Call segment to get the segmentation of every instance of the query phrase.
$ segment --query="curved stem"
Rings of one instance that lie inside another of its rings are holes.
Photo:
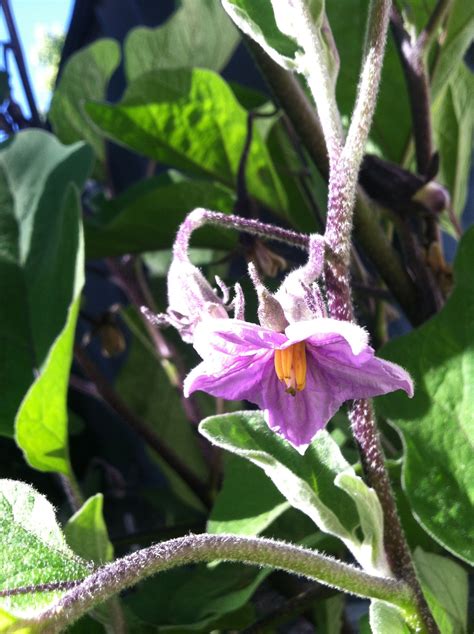
[[[75,587],[67,592],[56,604],[25,623],[47,625],[47,631],[52,634],[71,624],[96,605],[112,597],[121,591],[158,572],[187,564],[217,560],[233,561],[285,570],[289,572],[307,577],[343,591],[363,597],[379,599],[393,604],[400,608],[412,625],[419,625],[419,619],[413,608],[413,598],[408,586],[395,580],[372,576],[358,569],[320,554],[311,550],[268,539],[227,535],[215,535],[201,534],[178,538],[136,552],[100,568]]]

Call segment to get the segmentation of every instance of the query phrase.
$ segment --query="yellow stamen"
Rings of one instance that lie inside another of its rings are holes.
[[[284,352],[281,350],[277,349],[275,350],[274,359],[275,370],[279,380],[282,381],[284,377],[283,370],[282,353]]]
[[[300,342],[290,346],[283,350],[275,350],[274,359],[274,363],[275,369],[278,379],[285,384],[287,393],[294,396],[296,392],[304,389],[306,382],[306,355],[304,342]]]
[[[296,385],[297,390],[300,391],[304,389],[306,382],[306,372],[307,366],[306,361],[305,342],[300,342],[294,345],[294,360],[293,364],[295,373]]]

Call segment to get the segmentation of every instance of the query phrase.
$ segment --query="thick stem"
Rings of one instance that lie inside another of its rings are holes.
[[[217,560],[234,561],[260,566],[267,566],[307,577],[343,591],[363,597],[380,599],[398,606],[413,625],[420,625],[418,616],[413,608],[413,598],[409,589],[403,582],[372,576],[358,569],[310,550],[268,539],[227,535],[211,535],[188,535],[141,550],[100,568],[63,596],[55,605],[27,622],[41,624],[49,634],[58,632],[98,604],[155,573],[183,565]]]
[[[405,29],[402,16],[394,6],[391,13],[391,29],[403,69],[409,96],[417,166],[417,172],[421,175],[426,175],[429,169],[433,152],[430,104],[430,94],[429,83],[426,65],[421,51],[416,44],[412,42],[411,37]]]
[[[439,631],[424,597],[418,580],[411,555],[399,517],[394,496],[385,462],[371,402],[367,400],[357,400],[354,404],[349,414],[354,436],[359,447],[363,469],[369,484],[376,492],[382,506],[384,517],[384,544],[389,564],[398,579],[403,579],[412,590],[416,598],[417,606],[427,630],[431,634],[438,634]]]
[[[281,67],[255,42],[247,38],[246,42],[271,89],[275,97],[288,116],[300,140],[323,177],[327,179],[329,175],[329,167],[326,146],[319,118],[299,83],[293,75]],[[416,290],[411,279],[404,268],[399,257],[383,232],[377,219],[380,210],[359,187],[357,193],[354,214],[354,228],[357,241],[371,260],[412,323],[418,323],[417,298]]]
[[[330,169],[328,211],[326,229],[326,239],[333,252],[348,266],[349,262],[353,212],[359,171],[375,108],[380,80],[391,4],[391,0],[372,0],[369,9],[365,51],[354,111],[350,125],[346,143],[341,154]]]
[[[142,437],[149,447],[153,449],[159,457],[175,471],[207,508],[210,506],[209,492],[208,488],[168,446],[162,441],[151,427],[131,410],[114,389],[98,368],[80,346],[76,346],[74,352],[75,359],[84,373],[94,384],[100,397],[133,429]]]
[[[326,266],[326,278],[330,313],[334,318],[353,320],[353,313],[348,269],[352,223],[352,214],[357,175],[368,135],[376,101],[391,6],[390,0],[372,0],[369,11],[365,54],[353,118],[350,125],[347,143],[337,163],[331,165],[326,236],[333,253]],[[384,515],[384,540],[389,562],[394,573],[406,581],[413,590],[426,630],[433,633],[438,631],[419,584],[409,550],[398,515],[370,401],[356,401],[351,414],[352,426],[368,481],[378,494]]]

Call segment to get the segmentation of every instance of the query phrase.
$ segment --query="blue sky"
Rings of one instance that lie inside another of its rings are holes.
[[[56,29],[66,32],[69,22],[73,4],[73,0],[10,0],[10,5],[14,16],[21,41],[33,91],[35,95],[38,107],[42,111],[47,109],[49,94],[44,85],[44,76],[35,64],[36,59],[35,52],[35,46],[42,30],[50,31]],[[24,108],[25,113],[29,113],[18,79],[14,76],[12,80],[12,88],[14,97]],[[8,39],[3,13],[0,11],[0,38],[3,42]],[[11,56],[10,59],[10,66],[12,74],[16,70]]]

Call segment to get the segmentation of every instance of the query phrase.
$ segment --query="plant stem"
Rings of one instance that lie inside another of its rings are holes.
[[[385,461],[371,401],[367,400],[359,400],[354,402],[349,414],[353,433],[359,448],[362,464],[368,483],[376,492],[382,506],[384,518],[384,545],[390,567],[396,577],[404,580],[412,590],[415,596],[418,610],[422,617],[427,630],[431,634],[437,634],[438,630],[425,599],[419,584],[411,555],[400,520],[388,472],[385,465]]]
[[[431,14],[426,25],[417,39],[416,46],[420,53],[421,54],[425,52],[429,47],[433,39],[436,35],[437,30],[445,19],[453,4],[453,0],[438,0],[438,1]]]
[[[402,17],[397,9],[393,7],[390,20],[392,33],[401,62],[408,90],[412,120],[412,127],[414,136],[417,167],[417,172],[421,175],[427,175],[433,153],[429,84],[427,71],[422,52],[412,40],[404,26]]]
[[[276,99],[284,110],[300,140],[323,177],[327,179],[329,174],[329,166],[325,141],[319,119],[301,86],[294,76],[271,59],[263,49],[251,39],[245,38],[246,42],[271,89]],[[363,190],[359,187],[357,193],[354,214],[355,237],[370,259],[412,323],[419,323],[419,312],[417,308],[417,293],[413,283],[403,266],[400,259],[382,230],[377,220],[377,214],[381,211],[374,202],[369,199]]]
[[[325,236],[330,249],[326,269],[326,283],[330,315],[334,318],[353,321],[353,311],[349,275],[349,263],[353,210],[358,173],[374,110],[379,86],[391,6],[391,0],[371,0],[368,16],[365,52],[354,113],[350,126],[346,144],[342,151],[329,161],[330,167],[327,222]],[[414,593],[419,613],[428,632],[437,632],[437,628],[421,590],[398,515],[381,446],[371,403],[367,400],[356,401],[350,415],[354,435],[358,444],[367,478],[378,494],[384,515],[384,540],[388,558],[394,573],[406,581]],[[319,98],[325,98],[324,90]]]
[[[174,245],[174,252],[175,256],[181,259],[186,259],[190,241],[193,232],[206,224],[214,224],[224,228],[245,232],[271,240],[279,241],[307,251],[309,244],[309,236],[291,230],[268,224],[253,219],[245,218],[235,215],[216,212],[201,208],[197,208],[190,213],[180,227]]]
[[[95,385],[98,393],[107,404],[147,443],[166,464],[174,470],[203,504],[207,508],[211,507],[208,488],[168,446],[164,443],[150,426],[133,412],[121,398],[99,369],[80,346],[76,346],[74,352],[75,358],[84,373]]]
[[[402,582],[370,575],[356,568],[325,556],[311,550],[264,538],[201,534],[182,537],[141,550],[100,568],[68,592],[54,605],[32,619],[28,620],[28,624],[39,624],[51,634],[59,632],[92,608],[127,588],[152,575],[181,565],[218,560],[233,561],[279,569],[307,577],[343,591],[364,597],[376,598],[397,605],[413,625],[420,625],[418,615],[413,610],[413,600],[410,589]]]
[[[177,351],[165,338],[156,325],[151,323],[149,319],[144,315],[142,308],[146,307],[152,314],[157,312],[150,292],[146,284],[144,277],[139,270],[139,264],[134,256],[126,256],[125,262],[120,262],[112,258],[107,259],[108,266],[116,282],[127,296],[132,305],[136,308],[138,314],[153,344],[156,355],[171,384],[178,392],[182,407],[188,419],[194,424],[198,424],[202,417],[194,397],[185,398],[183,394],[183,383],[186,371]]]

